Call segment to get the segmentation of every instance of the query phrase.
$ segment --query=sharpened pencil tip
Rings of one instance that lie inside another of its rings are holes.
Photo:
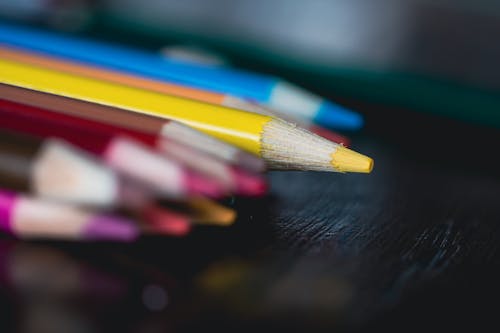
[[[207,199],[206,198],[198,197],[199,198],[194,198],[189,201],[189,205],[192,210],[196,212],[196,216],[193,220],[194,223],[199,224],[211,225],[224,226],[229,226],[233,224],[237,218],[237,214],[235,210],[229,208]]]
[[[374,162],[369,158],[365,156],[354,152],[340,145],[308,131],[293,124],[277,119],[273,119],[265,125],[262,137],[262,155],[270,169],[281,170],[309,170],[333,172],[357,172],[370,173]]]
[[[339,146],[332,154],[332,158],[331,163],[338,171],[343,172],[348,172],[369,173],[372,171],[374,162],[373,163],[373,159],[344,147]]]

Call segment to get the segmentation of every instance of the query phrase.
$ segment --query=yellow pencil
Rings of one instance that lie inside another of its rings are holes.
[[[312,170],[350,172],[370,172],[373,165],[372,159],[341,146],[277,118],[242,111],[126,86],[69,74],[10,60],[0,59],[0,83],[34,90],[119,108],[130,111],[176,120],[219,138],[262,157],[271,168],[302,170]]]

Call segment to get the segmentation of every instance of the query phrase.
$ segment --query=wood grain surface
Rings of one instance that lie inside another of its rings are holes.
[[[202,227],[185,239],[146,238],[134,245],[48,243],[44,242],[24,243],[6,237],[1,239],[0,325],[20,332],[47,326],[52,332],[63,331],[93,332],[238,331],[274,330],[344,332],[469,330],[484,331],[486,327],[499,328],[496,305],[499,299],[500,189],[499,136],[497,131],[408,111],[382,109],[378,106],[352,105],[367,113],[367,132],[353,137],[353,147],[375,159],[375,169],[371,175],[348,175],[325,173],[271,172],[272,194],[260,200],[230,199],[225,203],[239,209],[240,216],[236,226],[227,229]],[[56,262],[46,274],[37,273],[36,254],[45,251]],[[22,274],[33,278],[23,282]],[[56,278],[61,284],[49,284]]]

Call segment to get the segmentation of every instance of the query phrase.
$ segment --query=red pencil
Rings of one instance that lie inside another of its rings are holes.
[[[102,142],[113,140],[113,136],[124,135],[134,138],[151,147],[155,148],[165,154],[169,159],[173,159],[189,168],[201,173],[218,181],[227,192],[249,196],[261,195],[266,192],[267,187],[263,177],[226,164],[220,160],[181,144],[150,134],[82,118],[64,114],[52,112],[46,109],[30,106],[15,102],[0,99],[0,111],[11,112],[16,112],[4,126],[10,126],[14,129],[45,137],[52,136],[63,138],[89,151],[102,155],[102,151],[106,150]]]

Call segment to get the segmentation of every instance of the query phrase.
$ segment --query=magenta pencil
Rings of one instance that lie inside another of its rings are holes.
[[[119,217],[97,214],[78,209],[72,206],[45,201],[25,196],[0,188],[0,230],[14,235],[20,238],[62,239],[67,240],[92,241],[102,241],[107,240],[127,242],[134,241],[139,235],[139,229],[130,221]]]

